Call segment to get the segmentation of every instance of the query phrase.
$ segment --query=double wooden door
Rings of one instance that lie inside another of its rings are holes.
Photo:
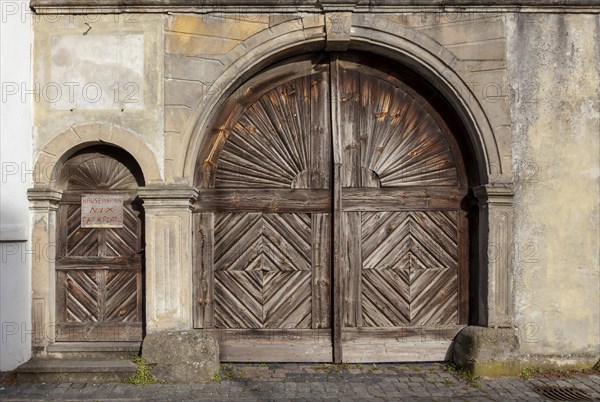
[[[460,207],[466,185],[461,157],[452,135],[424,98],[395,76],[362,61],[361,56],[331,57],[317,55],[310,59],[292,60],[276,66],[242,86],[223,107],[223,112],[207,142],[199,165],[200,195],[194,207],[196,235],[194,288],[196,327],[214,330],[220,340],[222,361],[341,361],[350,362],[444,360],[454,335],[467,322],[466,217]]]

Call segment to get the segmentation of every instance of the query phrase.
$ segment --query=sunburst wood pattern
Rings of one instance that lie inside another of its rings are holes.
[[[135,178],[124,164],[112,158],[101,155],[92,157],[82,160],[76,159],[77,162],[67,163],[63,170],[62,174],[68,183],[68,190],[96,190],[100,189],[113,190],[118,190],[133,189],[137,187]]]
[[[362,213],[362,318],[364,326],[383,327],[406,325],[447,324],[457,324],[458,231],[457,213],[453,211],[416,212],[390,212]]]
[[[308,76],[289,81],[271,90],[249,107],[232,127],[227,142],[222,151],[218,163],[215,188],[305,188],[310,164],[311,77]]]
[[[309,214],[218,213],[215,217],[214,275],[215,283],[215,319],[217,327],[224,328],[311,328],[311,219]]]
[[[362,176],[362,187],[372,187],[376,185],[370,176],[374,173],[382,187],[394,187],[424,185],[456,186],[458,182],[455,164],[449,144],[440,128],[431,115],[417,101],[404,91],[388,82],[361,72],[342,71],[343,92],[341,96],[340,108],[342,115],[348,115],[355,121],[351,130],[359,130],[360,143],[348,145],[360,148],[360,165],[363,169]],[[350,160],[343,163],[355,163]]]

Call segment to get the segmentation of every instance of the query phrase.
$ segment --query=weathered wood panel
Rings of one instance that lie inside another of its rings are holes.
[[[280,212],[329,212],[331,208],[331,194],[329,190],[317,190],[289,189],[285,190],[261,189],[206,189],[201,191],[198,199],[194,205],[194,212],[268,212],[273,213]]]
[[[310,164],[311,93],[312,83],[311,75],[283,83],[271,90],[247,108],[245,112],[231,128],[227,141],[219,157],[215,188],[307,188]]]
[[[220,360],[231,362],[279,362],[283,361],[304,362],[332,362],[332,350],[331,331],[324,329],[265,329],[227,330],[218,329],[212,331],[218,339],[220,348]]]
[[[458,188],[430,187],[416,187],[412,188],[343,188],[343,209],[348,212],[355,211],[400,211],[423,210],[435,210],[458,209],[461,202],[466,194],[466,191]]]
[[[363,310],[363,325],[373,327],[382,327],[430,324],[434,325],[457,324],[458,262],[458,230],[457,213],[452,211],[383,212],[362,213],[362,242],[363,292],[362,296]]]
[[[129,168],[112,158],[101,154],[92,153],[76,156],[65,165],[60,178],[67,186],[57,214],[57,240],[56,277],[57,341],[106,341],[141,340],[143,315],[142,244],[142,232],[141,213],[135,201],[136,180]],[[81,194],[99,192],[123,193],[125,201],[122,228],[81,228]]]
[[[312,316],[313,318],[312,327],[318,329],[327,328],[331,328],[331,231],[331,214],[312,214],[312,251],[313,255],[312,266],[313,293],[312,296]]]
[[[340,64],[338,54],[333,54],[331,60],[330,70],[331,76],[331,115],[332,125],[331,129],[332,141],[333,169],[332,185],[333,201],[333,244],[332,251],[333,273],[332,277],[333,281],[332,297],[333,303],[333,315],[332,319],[333,331],[333,358],[335,363],[341,363],[343,358],[342,340],[342,331],[344,319],[344,298],[345,290],[343,286],[343,273],[344,269],[342,257],[344,249],[345,234],[342,219],[342,196],[343,176],[342,157],[343,153],[342,146],[342,125],[340,109],[341,105],[339,95],[341,90]]]
[[[361,255],[361,214],[356,212],[350,213],[343,213],[341,217],[344,234],[343,248],[341,258],[341,282],[344,290],[343,303],[343,314],[344,318],[343,323],[344,327],[353,327],[362,325],[361,304],[362,306],[361,289],[362,260]]]
[[[220,328],[310,328],[312,324],[311,320],[312,306],[311,302],[312,272],[311,216],[304,214],[258,214],[254,213],[232,214],[219,214],[215,218],[214,272],[215,288],[215,324]]]
[[[458,212],[465,194],[462,165],[456,162],[454,145],[422,99],[417,99],[416,94],[387,76],[343,60],[335,62],[336,82],[341,87],[331,109],[339,108],[339,129],[342,178],[339,189],[334,188],[334,216],[339,216],[340,227],[333,240],[342,243],[339,272],[343,298],[342,311],[343,321],[339,340],[334,337],[334,346],[340,349],[341,361],[354,362],[445,360],[452,338],[423,340],[414,330],[405,331],[419,324],[425,332],[435,331],[438,327],[458,324],[459,262],[462,258],[459,232],[465,228],[459,223]],[[335,202],[335,191],[341,199]]]
[[[438,185],[457,186],[458,182],[454,159],[451,148],[442,130],[428,111],[408,93],[384,79],[352,69],[342,68],[342,81],[345,89],[342,95],[341,113],[347,120],[343,127],[343,137],[348,139],[349,145],[356,148],[360,161],[356,161],[354,157],[344,160],[344,166],[354,166],[355,173],[346,173],[354,177],[361,175],[365,176],[365,181],[371,182],[375,176],[383,187],[396,187],[422,185]],[[345,94],[350,92],[359,104],[361,113],[355,112],[355,105],[345,100],[350,96]],[[344,187],[372,187],[366,182],[360,185],[353,183],[344,183]],[[361,132],[360,142],[356,142],[356,135]],[[363,172],[360,168],[364,166],[367,170]]]

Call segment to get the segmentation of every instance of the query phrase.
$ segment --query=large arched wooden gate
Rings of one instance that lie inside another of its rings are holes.
[[[213,329],[219,336],[223,361],[344,361],[348,362],[444,360],[454,334],[467,323],[468,246],[466,214],[459,205],[466,194],[467,182],[460,151],[450,131],[434,109],[402,76],[365,62],[364,55],[333,56],[319,55],[280,63],[241,86],[225,104],[204,147],[198,167],[199,198],[194,207],[196,233],[195,304],[195,327]]]

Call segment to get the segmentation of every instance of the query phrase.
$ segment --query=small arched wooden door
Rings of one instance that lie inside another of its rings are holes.
[[[333,57],[324,55],[279,64],[242,86],[225,105],[212,137],[202,155],[200,195],[195,207],[198,230],[196,276],[196,326],[216,330],[221,344],[221,359],[227,361],[337,361],[353,362],[445,360],[453,337],[467,322],[467,220],[459,204],[466,194],[466,180],[462,159],[455,141],[444,122],[423,97],[395,75],[372,66],[359,56]]]
[[[141,341],[143,333],[143,219],[141,203],[137,200],[137,190],[141,174],[135,167],[127,166],[112,156],[123,154],[120,150],[101,147],[81,153],[71,158],[63,167],[60,180],[66,186],[57,211],[56,294],[56,340],[72,342],[91,341]],[[82,208],[97,208],[92,205],[82,205],[83,197],[92,200],[96,198],[115,198],[122,201],[122,225],[85,225],[86,214],[82,214]]]

